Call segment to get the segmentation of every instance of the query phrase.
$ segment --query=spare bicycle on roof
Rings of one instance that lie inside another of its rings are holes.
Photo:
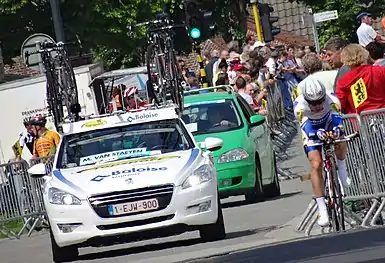
[[[186,28],[185,25],[175,25],[167,13],[157,14],[156,20],[142,23],[131,26],[130,31],[133,32],[138,27],[147,27],[146,34],[147,41],[146,60],[146,65],[148,77],[148,87],[147,87],[150,103],[154,102],[158,106],[167,104],[170,101],[177,105],[180,111],[183,111],[183,88],[181,84],[181,75],[178,68],[173,43],[173,39],[175,35],[174,29],[179,28]]]
[[[40,49],[31,52],[25,51],[26,64],[29,65],[29,56],[35,54],[40,54],[45,71],[47,82],[47,88],[46,86],[47,95],[46,95],[49,108],[49,114],[53,116],[55,126],[58,132],[62,130],[62,124],[67,120],[71,122],[80,120],[79,114],[82,110],[78,101],[78,94],[76,81],[74,72],[70,62],[66,46],[71,45],[75,43],[64,43],[62,42],[54,43],[46,41],[40,44]],[[64,117],[64,110],[63,106],[65,106],[69,115]],[[56,52],[56,55],[52,55],[52,51]],[[81,45],[79,38],[77,44]]]

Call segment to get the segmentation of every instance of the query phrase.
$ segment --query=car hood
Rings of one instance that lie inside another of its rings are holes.
[[[194,137],[199,146],[206,138],[211,137],[217,138],[223,140],[223,144],[222,148],[211,153],[211,155],[215,157],[219,157],[223,153],[233,149],[240,148],[244,148],[244,143],[246,142],[246,138],[244,129],[236,129],[238,130],[229,131],[225,132],[215,133],[196,135]]]
[[[182,177],[184,174],[192,172],[200,160],[201,151],[196,148],[191,150],[153,156],[143,157],[108,163],[53,171],[53,181],[51,181],[51,185],[55,186],[55,182],[61,184],[66,184],[65,188],[72,188],[71,192],[75,192],[80,197],[85,197],[94,194],[100,194],[115,191],[120,191],[166,184],[181,184]]]

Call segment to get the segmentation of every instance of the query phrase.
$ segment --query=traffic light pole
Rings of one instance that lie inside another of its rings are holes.
[[[257,0],[251,0],[250,3],[252,4],[253,12],[256,28],[256,30],[258,41],[263,42],[263,38],[261,28],[260,19],[258,10],[257,5]]]
[[[198,44],[197,43],[193,43],[194,50],[197,54],[197,60],[199,64],[200,72],[200,83],[201,83],[203,88],[208,88],[208,84],[205,70],[205,66],[202,58],[200,54],[200,48]]]

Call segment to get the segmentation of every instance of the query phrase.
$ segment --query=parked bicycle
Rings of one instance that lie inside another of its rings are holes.
[[[326,202],[329,216],[329,220],[331,224],[332,229],[336,232],[345,231],[345,223],[343,201],[344,192],[337,173],[338,169],[336,162],[335,151],[334,147],[336,143],[341,142],[345,142],[350,140],[358,135],[358,133],[356,133],[337,139],[329,138],[320,142],[312,143],[311,146],[323,146],[323,165],[324,173],[325,195]]]
[[[70,63],[66,46],[74,43],[64,43],[62,42],[54,43],[46,41],[41,44],[41,49],[31,52],[25,51],[26,63],[28,65],[30,55],[36,54],[40,54],[45,71],[47,82],[46,91],[47,89],[47,100],[50,114],[54,119],[54,123],[57,130],[61,132],[62,123],[67,119],[71,122],[80,120],[79,114],[81,110],[80,104],[78,102],[78,94],[75,76],[73,69]],[[68,116],[64,116],[64,111],[63,106],[67,107]],[[52,52],[56,52],[56,56],[52,56]],[[77,43],[81,44],[80,41]]]
[[[149,98],[154,101],[158,105],[164,105],[171,99],[173,103],[175,103],[182,112],[183,110],[183,88],[181,82],[181,75],[178,69],[175,52],[173,45],[173,37],[175,37],[174,29],[176,28],[185,27],[185,25],[174,25],[168,14],[162,14],[158,15],[156,20],[137,24],[133,27],[139,27],[144,26],[148,27],[146,34],[147,41],[146,60],[146,64],[148,75],[148,83],[147,91],[149,94]]]

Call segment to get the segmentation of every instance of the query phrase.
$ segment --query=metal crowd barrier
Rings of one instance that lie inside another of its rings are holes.
[[[0,233],[5,236],[11,238],[19,238],[24,232],[28,231],[28,235],[29,237],[34,230],[39,230],[48,225],[46,218],[41,188],[44,181],[43,179],[37,179],[33,178],[28,175],[28,169],[33,165],[42,162],[46,163],[47,169],[49,172],[52,168],[52,163],[53,157],[45,157],[43,158],[32,159],[29,164],[24,160],[17,162],[10,162],[6,164],[0,164]]]
[[[292,174],[289,170],[285,170],[280,167],[280,162],[281,162],[290,158],[286,152],[292,142],[298,131],[298,125],[293,120],[295,119],[294,115],[292,111],[284,108],[282,95],[280,86],[277,83],[267,87],[268,91],[267,100],[267,112],[268,110],[267,122],[272,132],[272,140],[277,160],[277,172],[280,180],[291,179],[297,176]]]
[[[360,115],[352,114],[344,116],[344,126],[347,135],[359,131],[359,137],[347,142],[348,148],[346,162],[348,173],[352,181],[351,187],[345,189],[344,206],[345,218],[347,225],[353,228],[362,227],[373,227],[384,224],[382,213],[385,206],[385,125],[385,109],[364,111]],[[304,231],[306,235],[310,235],[317,220],[317,207],[315,201],[311,200],[310,204],[302,216],[301,222],[296,226],[296,231],[300,232]]]

